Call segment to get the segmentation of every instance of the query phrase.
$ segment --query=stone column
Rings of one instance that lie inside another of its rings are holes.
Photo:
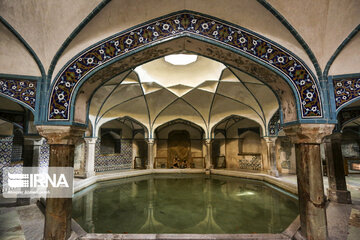
[[[34,142],[35,140],[39,140],[40,136],[37,136],[36,138],[32,136],[28,136],[24,135],[24,142],[22,155],[23,161],[23,166],[26,167],[32,167],[34,161],[38,162],[33,158],[34,152]]]
[[[130,168],[135,169],[136,167],[136,158],[139,154],[138,155],[139,150],[137,144],[137,142],[134,138],[132,141],[132,167]]]
[[[205,163],[205,169],[209,169],[213,168],[211,161],[211,147],[212,139],[205,139],[206,150]]]
[[[350,193],[347,188],[345,177],[344,165],[341,147],[341,133],[334,133],[324,139],[324,145],[325,153],[327,164],[327,172],[329,185],[328,194],[328,198],[332,201],[340,203],[345,203],[343,204],[351,203],[351,197]]]
[[[32,166],[34,167],[38,167],[40,166],[41,158],[41,147],[44,143],[45,142],[45,138],[39,136],[38,138],[33,139],[33,162]]]
[[[94,167],[95,163],[95,154],[97,138],[96,137],[92,138],[89,137],[85,138],[84,138],[86,145],[86,149],[85,172],[85,177],[88,178],[95,175]]]
[[[154,141],[155,143],[154,139],[150,138],[148,140],[147,138],[148,150],[148,169],[153,169],[154,167]]]
[[[75,143],[83,136],[85,129],[73,126],[54,126],[45,125],[41,126],[37,126],[37,130],[39,131],[40,135],[46,138],[48,143],[50,146],[50,156],[49,167],[73,167],[74,159],[74,153]],[[72,200],[71,198],[47,198],[46,201],[45,217],[44,238],[46,240],[55,239],[64,240],[69,238],[71,233],[71,222]]]
[[[275,142],[277,138],[275,137],[262,137],[265,139],[267,146],[267,155],[269,164],[269,168],[268,173],[273,176],[278,177],[279,177],[279,173],[277,169],[276,156],[276,147]]]
[[[326,240],[328,235],[327,226],[325,204],[325,200],[322,175],[320,151],[320,144],[324,136],[331,134],[331,133],[335,125],[325,124],[300,124],[298,125],[289,126],[284,128],[286,135],[290,137],[295,146],[297,169],[297,181],[298,185],[299,207],[301,226],[300,232],[306,239],[321,240]]]
[[[243,146],[244,138],[239,138],[238,141],[238,151],[239,153],[243,153]]]

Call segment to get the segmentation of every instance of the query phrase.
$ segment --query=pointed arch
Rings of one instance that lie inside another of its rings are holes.
[[[64,66],[53,83],[48,105],[48,121],[71,121],[70,110],[73,106],[73,94],[79,84],[100,70],[124,58],[150,47],[178,38],[187,37],[225,48],[264,66],[282,77],[292,89],[297,100],[299,119],[316,119],[323,118],[322,101],[314,75],[298,57],[286,49],[271,41],[248,30],[209,16],[189,11],[181,11],[146,23],[115,35],[100,42],[81,52]]]

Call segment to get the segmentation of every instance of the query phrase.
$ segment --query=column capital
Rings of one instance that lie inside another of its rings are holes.
[[[267,143],[275,143],[275,142],[277,139],[277,137],[264,136],[263,138],[266,142]]]
[[[36,127],[40,135],[46,138],[48,143],[51,145],[52,144],[56,144],[73,145],[81,138],[82,138],[84,133],[86,129],[81,127],[73,126],[62,126],[46,125],[42,125]]]
[[[84,140],[86,143],[87,144],[95,144],[96,143],[98,138],[96,137],[85,137]]]
[[[154,144],[155,140],[154,138],[149,138],[145,140],[147,141],[146,142],[149,144]]]
[[[211,144],[213,140],[214,139],[207,138],[209,139],[205,139],[205,143],[207,144]]]
[[[24,135],[24,144],[27,145],[42,145],[44,140],[43,136],[39,135]]]
[[[296,124],[298,125],[293,125],[285,127],[284,126],[284,130],[287,136],[291,138],[292,142],[297,144],[301,143],[316,144],[320,144],[325,136],[331,135],[335,125],[333,124]]]

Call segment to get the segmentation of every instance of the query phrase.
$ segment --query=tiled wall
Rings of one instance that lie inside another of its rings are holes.
[[[40,152],[39,167],[44,169],[48,167],[49,165],[50,148],[50,147],[46,140],[44,140],[44,141],[40,148]]]
[[[2,192],[2,185],[3,177],[2,172],[4,167],[10,167],[17,168],[16,172],[21,173],[22,171],[23,163],[21,162],[17,162],[11,163],[12,161],[12,156],[14,156],[13,151],[13,137],[7,137],[3,138],[0,138],[0,192]],[[43,144],[40,148],[40,153],[39,166],[42,170],[40,171],[47,171],[47,168],[49,164],[49,145],[48,145],[45,140]]]
[[[100,154],[100,143],[99,139],[96,144],[95,157],[95,172],[99,172],[115,170],[124,169],[128,169],[132,167],[132,140],[128,140],[122,139],[121,142],[121,153],[119,154],[103,155]]]
[[[4,167],[9,167],[11,163],[12,150],[13,138],[14,137],[6,137],[4,138],[0,138],[0,186],[1,184],[0,192],[2,192],[3,170]]]
[[[261,154],[243,154],[239,157],[238,164],[239,162],[239,167],[240,169],[253,170],[261,171],[262,169],[262,161]]]

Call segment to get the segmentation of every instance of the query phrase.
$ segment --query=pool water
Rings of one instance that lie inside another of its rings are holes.
[[[95,184],[75,194],[73,201],[73,217],[87,232],[100,233],[197,233],[201,234],[210,233],[280,233],[288,227],[298,214],[298,202],[296,197],[264,182],[260,181],[214,175],[209,176],[193,174],[178,174],[162,175],[149,175],[104,182]]]

